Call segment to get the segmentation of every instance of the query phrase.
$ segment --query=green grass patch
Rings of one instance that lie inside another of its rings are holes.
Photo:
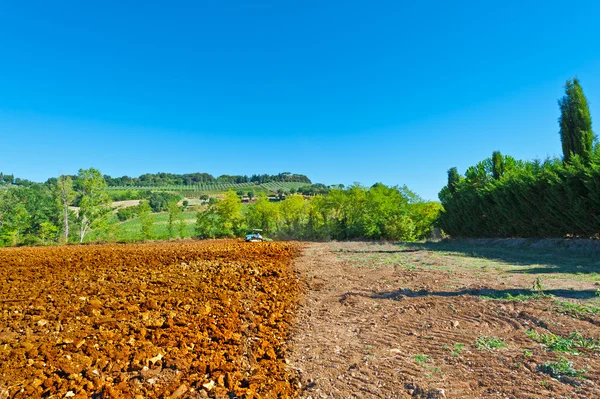
[[[420,364],[422,364],[429,361],[430,360],[429,357],[423,354],[419,354],[414,357],[414,359],[415,363]]]
[[[527,292],[514,295],[508,292],[504,293],[501,292],[496,294],[490,295],[481,295],[480,297],[487,300],[500,300],[507,301],[524,302],[530,300],[542,299],[543,298],[548,297],[548,294],[542,294],[535,292]]]
[[[142,240],[141,227],[141,223],[139,218],[134,218],[114,225],[114,241],[133,241]],[[154,220],[154,224],[152,228],[152,239],[164,240],[179,237],[179,221],[173,223],[173,236],[169,236],[168,221],[169,217],[168,213],[154,213],[152,216]],[[183,238],[195,237],[195,227],[197,212],[183,212],[183,217],[185,225],[183,233]],[[85,242],[92,242],[100,238],[94,230],[86,236]]]
[[[497,349],[505,348],[506,346],[505,342],[501,339],[496,337],[491,337],[483,336],[478,338],[475,342],[475,346],[480,350],[484,350],[491,351]]]
[[[555,300],[556,307],[559,313],[568,315],[572,317],[580,319],[591,316],[596,316],[600,315],[600,307],[595,306],[587,304],[583,304],[562,300]]]

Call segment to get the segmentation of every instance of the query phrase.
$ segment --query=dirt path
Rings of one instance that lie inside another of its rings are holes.
[[[483,299],[477,294],[531,287],[532,275],[508,275],[499,267],[482,272],[480,266],[464,267],[462,259],[456,260],[424,250],[414,250],[391,245],[376,245],[364,243],[316,243],[308,245],[303,256],[295,264],[307,286],[291,343],[290,366],[297,372],[303,388],[301,397],[306,399],[329,398],[582,398],[600,397],[599,380],[600,363],[597,350],[580,349],[578,355],[553,352],[526,334],[532,329],[539,334],[554,334],[565,337],[576,331],[587,337],[600,337],[599,318],[590,316],[582,320],[557,312],[555,299],[544,298],[525,301],[500,301]],[[558,361],[563,357],[573,362],[575,369],[585,369],[585,379],[562,377],[560,382],[539,370],[545,363]],[[572,282],[577,290],[593,289],[593,282]],[[552,288],[569,290],[568,282],[552,279]]]

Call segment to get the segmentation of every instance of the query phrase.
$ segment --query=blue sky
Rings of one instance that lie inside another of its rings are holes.
[[[461,171],[497,150],[525,160],[560,155],[557,102],[567,78],[578,75],[588,98],[593,118],[600,114],[600,3],[596,1],[409,2],[399,1],[300,1],[80,2],[76,1],[26,2],[4,0],[0,11],[0,137],[3,149],[0,159],[0,171],[37,181],[61,174],[75,174],[79,168],[96,167],[106,174],[135,176],[149,172],[239,174],[291,172],[307,174],[316,183],[406,184],[426,199],[434,199],[446,180],[446,170],[455,165]]]

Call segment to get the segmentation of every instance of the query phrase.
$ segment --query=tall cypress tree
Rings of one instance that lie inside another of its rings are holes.
[[[567,80],[565,87],[565,95],[558,102],[561,111],[561,115],[559,119],[560,134],[563,152],[563,160],[568,163],[573,155],[579,155],[585,162],[589,162],[592,153],[594,136],[593,134],[591,116],[585,95],[578,79],[574,77],[573,81]]]
[[[502,176],[504,174],[505,168],[505,160],[504,158],[499,151],[494,151],[492,155],[492,169],[493,177],[495,180],[499,180]]]
[[[453,167],[448,170],[448,182],[447,186],[449,190],[452,195],[456,190],[456,185],[459,183],[460,179],[460,175],[458,172],[456,167]]]

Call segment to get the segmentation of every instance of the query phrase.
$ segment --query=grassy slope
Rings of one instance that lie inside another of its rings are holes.
[[[141,240],[141,224],[139,218],[135,218],[117,224],[116,241],[122,241]],[[168,213],[156,213],[152,215],[154,219],[153,234],[153,239],[167,239],[179,236],[179,229],[178,222],[174,223],[174,230],[173,237],[169,237],[168,224]],[[184,238],[193,237],[197,212],[184,212],[183,214],[185,225],[184,234]],[[92,231],[86,238],[85,242],[96,241],[99,237]]]

